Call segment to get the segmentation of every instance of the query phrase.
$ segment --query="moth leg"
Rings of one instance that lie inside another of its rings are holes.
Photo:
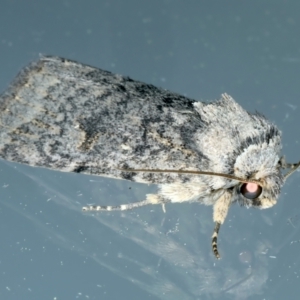
[[[293,173],[295,171],[300,167],[300,161],[298,162],[293,164],[291,163],[287,163],[287,168],[288,168],[292,169],[288,172],[290,173],[289,175]],[[286,175],[285,177],[287,177]]]
[[[129,210],[144,206],[151,204],[160,204],[164,206],[165,202],[166,203],[171,201],[166,200],[159,195],[157,194],[147,194],[146,196],[146,200],[145,200],[138,202],[120,205],[112,206],[100,206],[98,205],[86,206],[81,209],[84,211],[120,211]]]
[[[217,246],[217,239],[219,231],[221,224],[217,222],[215,224],[214,231],[212,237],[212,249],[214,254],[217,259],[220,259],[220,257]]]
[[[231,204],[231,193],[229,192],[224,192],[224,194],[218,199],[214,205],[213,210],[213,219],[215,223],[214,231],[212,237],[212,249],[214,254],[217,259],[221,259],[218,251],[217,240],[218,235],[221,224],[223,224],[226,218],[229,208]]]
[[[300,165],[300,161],[296,163],[290,163],[286,162],[285,157],[281,157],[279,162],[281,167],[284,169],[295,169],[299,167]]]
[[[280,165],[282,169],[290,169],[284,176],[284,180],[285,180],[292,174],[300,167],[300,161],[296,163],[292,164],[293,163],[288,163],[286,162],[284,157],[281,157],[280,161],[279,162]]]

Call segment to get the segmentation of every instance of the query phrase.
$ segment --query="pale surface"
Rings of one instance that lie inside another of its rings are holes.
[[[0,297],[4,299],[45,299],[87,299],[120,299],[125,297],[133,299],[297,299],[300,292],[299,277],[300,252],[299,233],[299,172],[293,175],[283,189],[278,204],[271,209],[263,211],[232,207],[220,232],[221,261],[217,263],[210,250],[210,239],[213,226],[211,222],[211,208],[194,204],[167,205],[165,215],[159,207],[147,207],[131,212],[100,214],[96,218],[81,213],[81,206],[87,203],[118,204],[142,200],[145,194],[155,191],[155,187],[146,187],[135,184],[69,173],[60,173],[1,162],[0,178],[2,189],[0,200],[1,227],[1,270]],[[57,2],[44,0],[35,3],[3,0],[0,15],[1,57],[0,89],[4,90],[19,70],[29,62],[38,58],[39,53],[66,57],[150,83],[199,100],[218,99],[221,93],[228,92],[246,109],[263,113],[283,131],[283,152],[292,163],[299,160],[299,42],[299,1],[252,2],[218,5],[214,2],[151,1],[83,1]]]

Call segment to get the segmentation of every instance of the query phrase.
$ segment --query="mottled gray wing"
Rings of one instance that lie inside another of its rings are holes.
[[[170,182],[184,180],[184,176],[160,174],[137,174],[118,171],[117,168],[178,169],[185,168],[201,169],[205,163],[205,158],[194,143],[192,136],[196,128],[200,130],[205,126],[193,105],[195,101],[159,88],[72,61],[56,57],[43,57],[22,70],[8,90],[0,96],[0,156],[7,160],[69,172],[76,172],[128,179],[151,183]]]

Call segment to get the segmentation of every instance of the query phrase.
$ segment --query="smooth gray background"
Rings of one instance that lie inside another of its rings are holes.
[[[262,211],[233,206],[221,231],[219,244],[222,260],[217,262],[211,253],[210,242],[213,226],[210,207],[193,204],[167,205],[165,215],[159,207],[145,207],[136,211],[90,215],[81,213],[81,206],[88,203],[117,204],[141,200],[156,188],[133,183],[81,175],[56,172],[0,161],[0,229],[1,233],[0,260],[0,299],[221,299],[298,299],[300,292],[299,266],[300,262],[300,233],[299,172],[289,179],[283,190],[278,204],[272,209]],[[72,1],[42,0],[36,1],[2,0],[0,7],[0,90],[4,90],[20,69],[41,54],[59,55],[118,73],[180,93],[199,100],[215,100],[224,92],[229,93],[246,109],[263,113],[276,123],[283,132],[283,154],[292,162],[300,160],[299,80],[300,76],[299,1],[188,1],[98,0]]]

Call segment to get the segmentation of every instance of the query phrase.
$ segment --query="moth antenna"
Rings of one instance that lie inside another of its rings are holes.
[[[228,174],[212,172],[204,171],[177,170],[159,169],[122,169],[120,168],[119,170],[127,172],[140,172],[159,173],[172,173],[181,174],[200,175],[215,176],[219,177],[223,177],[229,179],[236,180],[245,183],[254,183],[260,185],[262,184],[259,180],[251,179],[246,179],[232,175]]]
[[[212,249],[214,254],[217,259],[220,259],[220,256],[218,250],[217,243],[217,239],[219,231],[221,225],[218,221],[217,223],[216,221],[214,231],[212,237]]]
[[[300,167],[300,160],[298,163],[292,164],[288,163],[286,164],[286,168],[291,168],[284,176],[284,181],[292,174]]]

